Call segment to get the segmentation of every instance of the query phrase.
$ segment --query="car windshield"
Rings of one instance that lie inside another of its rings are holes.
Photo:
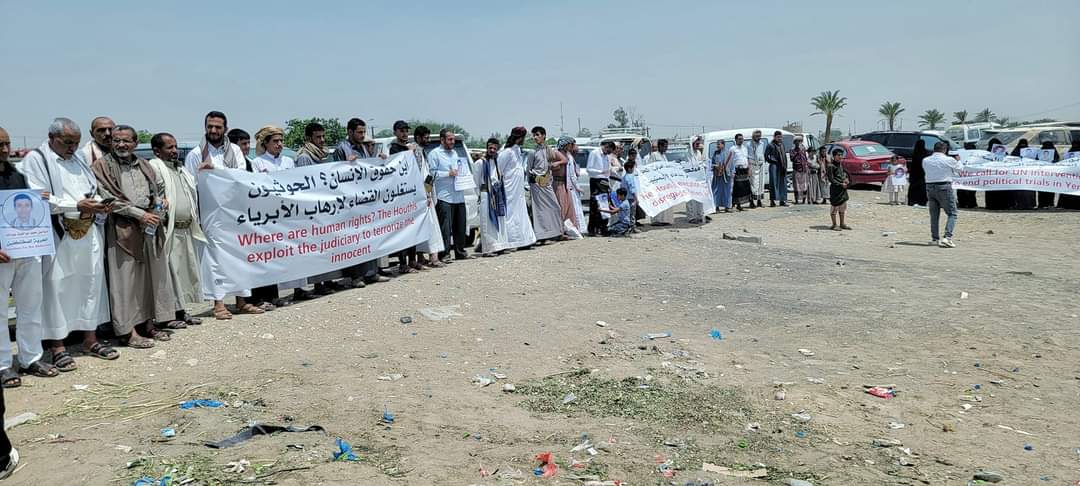
[[[666,151],[664,155],[665,155],[668,161],[673,162],[681,162],[687,160],[689,153],[689,149],[685,147],[681,147],[677,148],[673,148]]]
[[[589,151],[582,149],[578,149],[574,155],[575,163],[581,168],[586,168],[588,163]]]
[[[882,145],[875,143],[869,144],[850,145],[850,150],[858,157],[869,157],[888,156],[892,154]]]
[[[965,137],[965,133],[963,127],[955,127],[953,128],[949,128],[945,133],[946,137],[951,141],[962,142]]]
[[[1022,137],[1026,133],[1022,131],[1005,131],[1001,132],[991,131],[982,131],[982,138],[976,143],[976,148],[981,149],[986,149],[988,146],[991,139],[996,138],[1003,145],[1008,145]]]

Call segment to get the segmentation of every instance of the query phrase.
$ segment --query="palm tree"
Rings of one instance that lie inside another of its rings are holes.
[[[954,118],[955,116],[954,124],[967,124],[967,119],[968,113],[965,109],[960,111],[954,112]]]
[[[839,96],[839,90],[833,91],[825,91],[811,99],[811,104],[817,111],[811,114],[810,116],[822,114],[826,116],[826,124],[823,144],[829,143],[832,133],[832,125],[834,114],[846,106],[846,97]]]
[[[985,108],[985,109],[976,114],[974,120],[975,122],[980,123],[990,122],[994,120],[996,116],[989,108]]]
[[[879,113],[886,118],[889,132],[890,131],[894,130],[895,122],[900,113],[905,111],[901,106],[901,102],[884,102],[879,109]]]
[[[996,117],[993,121],[997,124],[1004,127],[1009,127],[1009,123],[1010,121],[1009,117]]]
[[[935,130],[938,124],[944,123],[945,118],[945,114],[935,109],[930,109],[919,117],[920,120],[919,125],[930,130]]]

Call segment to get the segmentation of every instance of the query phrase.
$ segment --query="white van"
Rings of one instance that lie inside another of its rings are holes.
[[[975,148],[973,145],[977,143],[983,136],[983,130],[998,128],[995,123],[972,123],[970,124],[961,124],[951,125],[944,133],[944,138],[949,141],[952,146],[959,148]]]
[[[715,151],[718,140],[723,140],[727,148],[734,145],[735,134],[743,134],[745,144],[749,143],[753,132],[759,130],[762,135],[762,139],[767,143],[771,143],[774,131],[781,130],[785,152],[790,153],[793,147],[795,135],[794,133],[774,128],[744,128],[709,132],[698,135],[704,140],[706,155],[710,158]],[[816,151],[816,137],[807,138],[808,134],[801,134],[806,141],[809,153],[811,147]],[[766,169],[764,176],[766,187],[770,184],[768,171]],[[793,173],[793,165],[788,164],[788,174]],[[790,190],[791,179],[790,174],[787,181]]]

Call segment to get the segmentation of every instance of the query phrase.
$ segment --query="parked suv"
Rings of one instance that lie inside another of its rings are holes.
[[[930,132],[920,131],[875,131],[856,136],[852,139],[876,142],[884,146],[894,153],[908,160],[913,159],[913,153],[916,142],[921,139],[925,142],[927,151],[932,152],[936,143],[940,141],[949,142],[945,136]],[[963,147],[950,146],[954,149],[962,149]]]

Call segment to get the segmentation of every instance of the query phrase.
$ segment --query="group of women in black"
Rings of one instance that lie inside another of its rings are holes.
[[[985,204],[987,210],[1030,210],[1054,207],[1056,197],[1056,207],[1062,209],[1080,210],[1080,196],[1023,190],[996,190],[985,192]],[[925,188],[925,173],[922,165],[925,158],[930,155],[923,140],[918,140],[915,146],[912,159],[908,166],[909,175],[908,206],[917,205],[924,206],[928,203]],[[957,190],[957,204],[959,208],[977,208],[976,191],[964,190]],[[1060,155],[1051,141],[1045,141],[1040,148],[1054,150],[1053,162],[1060,162]],[[1013,156],[1020,156],[1020,150],[1029,146],[1027,139],[1020,139],[1011,154]],[[1080,152],[1080,141],[1073,141],[1069,152]],[[990,151],[993,146],[1002,144],[995,138],[990,140],[985,150]]]

